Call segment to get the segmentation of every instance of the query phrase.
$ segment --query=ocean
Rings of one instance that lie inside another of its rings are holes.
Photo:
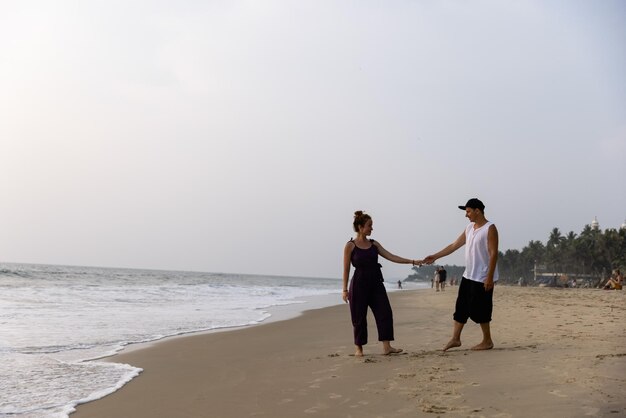
[[[117,390],[140,373],[141,369],[125,364],[97,361],[132,345],[189,333],[258,324],[267,319],[282,306],[292,306],[291,316],[303,309],[310,309],[312,300],[320,307],[341,303],[341,281],[337,279],[126,269],[0,263],[0,418],[48,418],[67,417],[78,404],[101,398]],[[391,291],[397,285],[391,282],[386,284]]]

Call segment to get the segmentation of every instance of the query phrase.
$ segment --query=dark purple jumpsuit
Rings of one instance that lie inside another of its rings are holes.
[[[372,309],[376,321],[379,341],[394,341],[393,322],[393,316],[392,311],[383,282],[381,266],[378,262],[378,250],[371,239],[372,245],[367,249],[362,249],[355,245],[351,255],[351,261],[355,269],[349,288],[349,297],[351,317],[354,330],[354,345],[366,345],[368,340],[367,319],[366,320],[368,306]]]

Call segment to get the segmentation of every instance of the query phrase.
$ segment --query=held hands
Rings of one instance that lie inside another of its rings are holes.
[[[411,260],[411,262],[412,266],[416,266],[419,267],[424,264],[424,260],[420,260],[416,259],[415,260]]]
[[[429,265],[434,263],[437,259],[433,255],[429,255],[422,260],[423,264],[427,264]]]

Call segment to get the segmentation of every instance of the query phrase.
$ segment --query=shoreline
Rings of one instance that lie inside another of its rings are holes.
[[[296,318],[302,315],[309,310],[321,309],[337,305],[330,300],[340,298],[341,294],[325,294],[321,295],[307,296],[306,300],[302,298],[296,298],[296,302],[280,305],[274,305],[267,307],[258,309],[267,313],[271,316],[254,323],[195,331],[191,331],[178,334],[165,336],[155,340],[130,344],[124,347],[121,351],[87,361],[99,361],[116,362],[112,360],[120,355],[142,350],[167,341],[209,334],[236,331],[274,322],[288,320]]]
[[[144,372],[117,391],[103,398],[77,406],[71,417],[180,417],[303,416],[382,416],[389,417],[430,416],[434,413],[462,416],[601,416],[626,412],[626,400],[619,388],[625,384],[626,358],[626,293],[583,289],[520,288],[511,286],[496,286],[492,327],[495,349],[483,352],[473,352],[467,349],[480,340],[480,328],[470,323],[464,328],[462,347],[443,353],[439,350],[450,338],[456,286],[440,293],[427,289],[388,292],[394,311],[396,340],[393,345],[405,349],[402,355],[382,356],[370,313],[370,344],[365,346],[365,358],[354,358],[348,306],[338,305],[310,310],[286,320],[265,321],[260,324],[221,332],[193,334],[159,341],[140,349],[121,352],[106,360],[142,368]]]
[[[150,347],[172,339],[186,338],[191,336],[224,332],[228,332],[262,325],[278,321],[283,321],[296,318],[311,310],[315,310],[345,304],[341,299],[341,293],[330,293],[324,294],[301,297],[294,299],[296,301],[280,305],[274,305],[258,309],[270,315],[268,317],[254,323],[195,331],[184,332],[180,334],[165,336],[156,340],[134,343],[123,347],[121,351],[86,360],[87,361],[107,361],[114,362],[109,360],[119,355]],[[426,287],[419,286],[414,284],[409,284],[409,287],[404,289],[387,289],[388,295],[398,291],[411,291],[426,290]]]

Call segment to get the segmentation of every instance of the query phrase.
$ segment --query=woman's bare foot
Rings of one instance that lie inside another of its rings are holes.
[[[459,347],[462,345],[460,340],[452,339],[444,346],[445,347],[441,350],[444,351],[444,352],[451,348],[458,347]]]
[[[355,357],[362,357],[364,356],[362,346],[356,346]]]
[[[471,348],[473,350],[488,350],[493,348],[494,346],[493,342],[490,340],[486,341],[483,341],[479,344]]]
[[[392,347],[389,340],[383,340],[383,355],[396,354],[400,353],[404,350],[396,348]]]
[[[403,349],[397,348],[396,348],[389,346],[389,347],[384,349],[383,352],[384,355],[395,354],[397,354],[403,352]]]

